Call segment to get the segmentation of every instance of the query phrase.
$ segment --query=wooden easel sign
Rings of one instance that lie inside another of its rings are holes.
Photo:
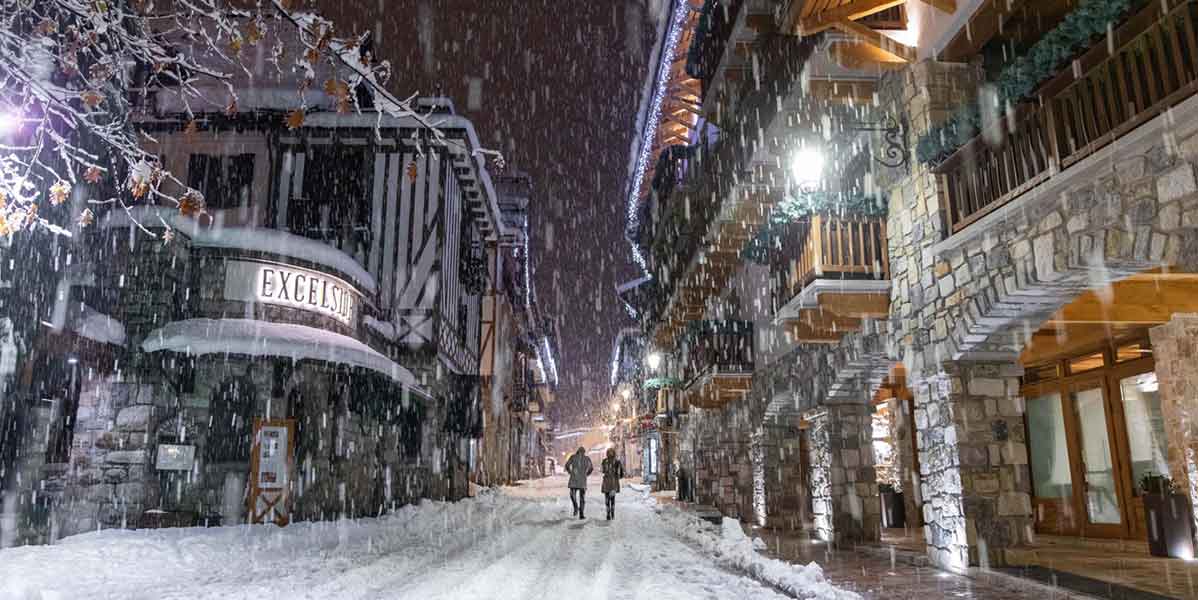
[[[253,443],[251,451],[251,475],[248,511],[251,523],[273,523],[282,527],[289,523],[289,498],[290,476],[293,466],[295,419],[277,419],[267,420],[255,417],[253,429]]]

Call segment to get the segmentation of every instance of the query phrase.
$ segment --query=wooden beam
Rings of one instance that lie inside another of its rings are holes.
[[[1050,329],[1043,329],[1036,333],[1020,355],[1020,362],[1024,365],[1033,365],[1077,353],[1079,349],[1096,346],[1109,338],[1117,332],[1108,326],[1096,324],[1072,325],[1062,327],[1058,330]]]
[[[877,60],[881,62],[900,63],[908,63],[916,61],[917,53],[915,49],[900,43],[865,25],[852,20],[840,20],[833,24],[834,28],[856,37],[862,42],[878,50]]]
[[[809,95],[833,101],[855,104],[872,104],[877,83],[870,81],[844,81],[820,79],[811,79],[808,83],[807,91]],[[802,123],[809,128],[819,121],[813,120],[807,120]]]
[[[889,294],[879,293],[861,293],[836,292],[820,294],[818,301],[821,309],[846,317],[865,318],[889,318],[889,309],[890,299]]]
[[[940,11],[950,15],[955,13],[957,8],[957,4],[956,0],[921,0],[926,4]]]
[[[987,0],[978,7],[965,25],[959,30],[957,34],[939,54],[938,59],[942,61],[965,61],[974,56],[1002,29],[1003,22],[1030,0]],[[934,2],[926,2],[934,6]]]
[[[806,36],[821,32],[835,26],[837,22],[844,20],[854,21],[905,4],[907,0],[854,0],[847,3],[828,9],[805,18],[800,22],[800,36]]]
[[[786,324],[785,333],[792,343],[806,343],[831,344],[839,342],[844,332],[834,332],[823,330],[817,330],[802,322],[793,322]]]
[[[1053,327],[1074,324],[1105,324],[1115,326],[1149,326],[1168,322],[1173,314],[1198,312],[1198,284],[1184,279],[1154,279],[1137,278],[1116,282],[1107,290],[1096,292],[1087,292],[1052,316],[1045,325]]]

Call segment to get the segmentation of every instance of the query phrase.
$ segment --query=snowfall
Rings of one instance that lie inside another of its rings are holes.
[[[606,522],[598,478],[591,478],[586,520],[573,519],[564,478],[557,476],[479,494],[459,503],[424,502],[378,518],[295,524],[282,528],[270,525],[144,530],[106,530],[65,538],[54,545],[0,549],[0,600],[61,600],[77,598],[162,599],[382,598],[441,599],[691,599],[790,598],[846,600],[860,598],[827,583],[818,565],[793,565],[762,556],[737,522],[726,518],[718,527],[670,505],[658,504],[644,486],[627,483],[618,497],[615,520]]]

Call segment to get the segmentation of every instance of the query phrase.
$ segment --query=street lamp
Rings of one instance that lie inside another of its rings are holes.
[[[812,189],[818,186],[823,176],[825,161],[823,154],[814,148],[802,148],[793,154],[791,158],[791,173],[796,183],[803,189]]]
[[[647,357],[647,363],[650,369],[655,372],[661,364],[663,358],[660,352],[651,352]]]

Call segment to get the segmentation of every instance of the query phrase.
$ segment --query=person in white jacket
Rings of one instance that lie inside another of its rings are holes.
[[[586,455],[584,448],[579,447],[566,463],[565,470],[569,475],[570,496],[574,509],[573,514],[580,519],[585,519],[585,496],[587,484],[587,478],[593,471],[593,463]]]

